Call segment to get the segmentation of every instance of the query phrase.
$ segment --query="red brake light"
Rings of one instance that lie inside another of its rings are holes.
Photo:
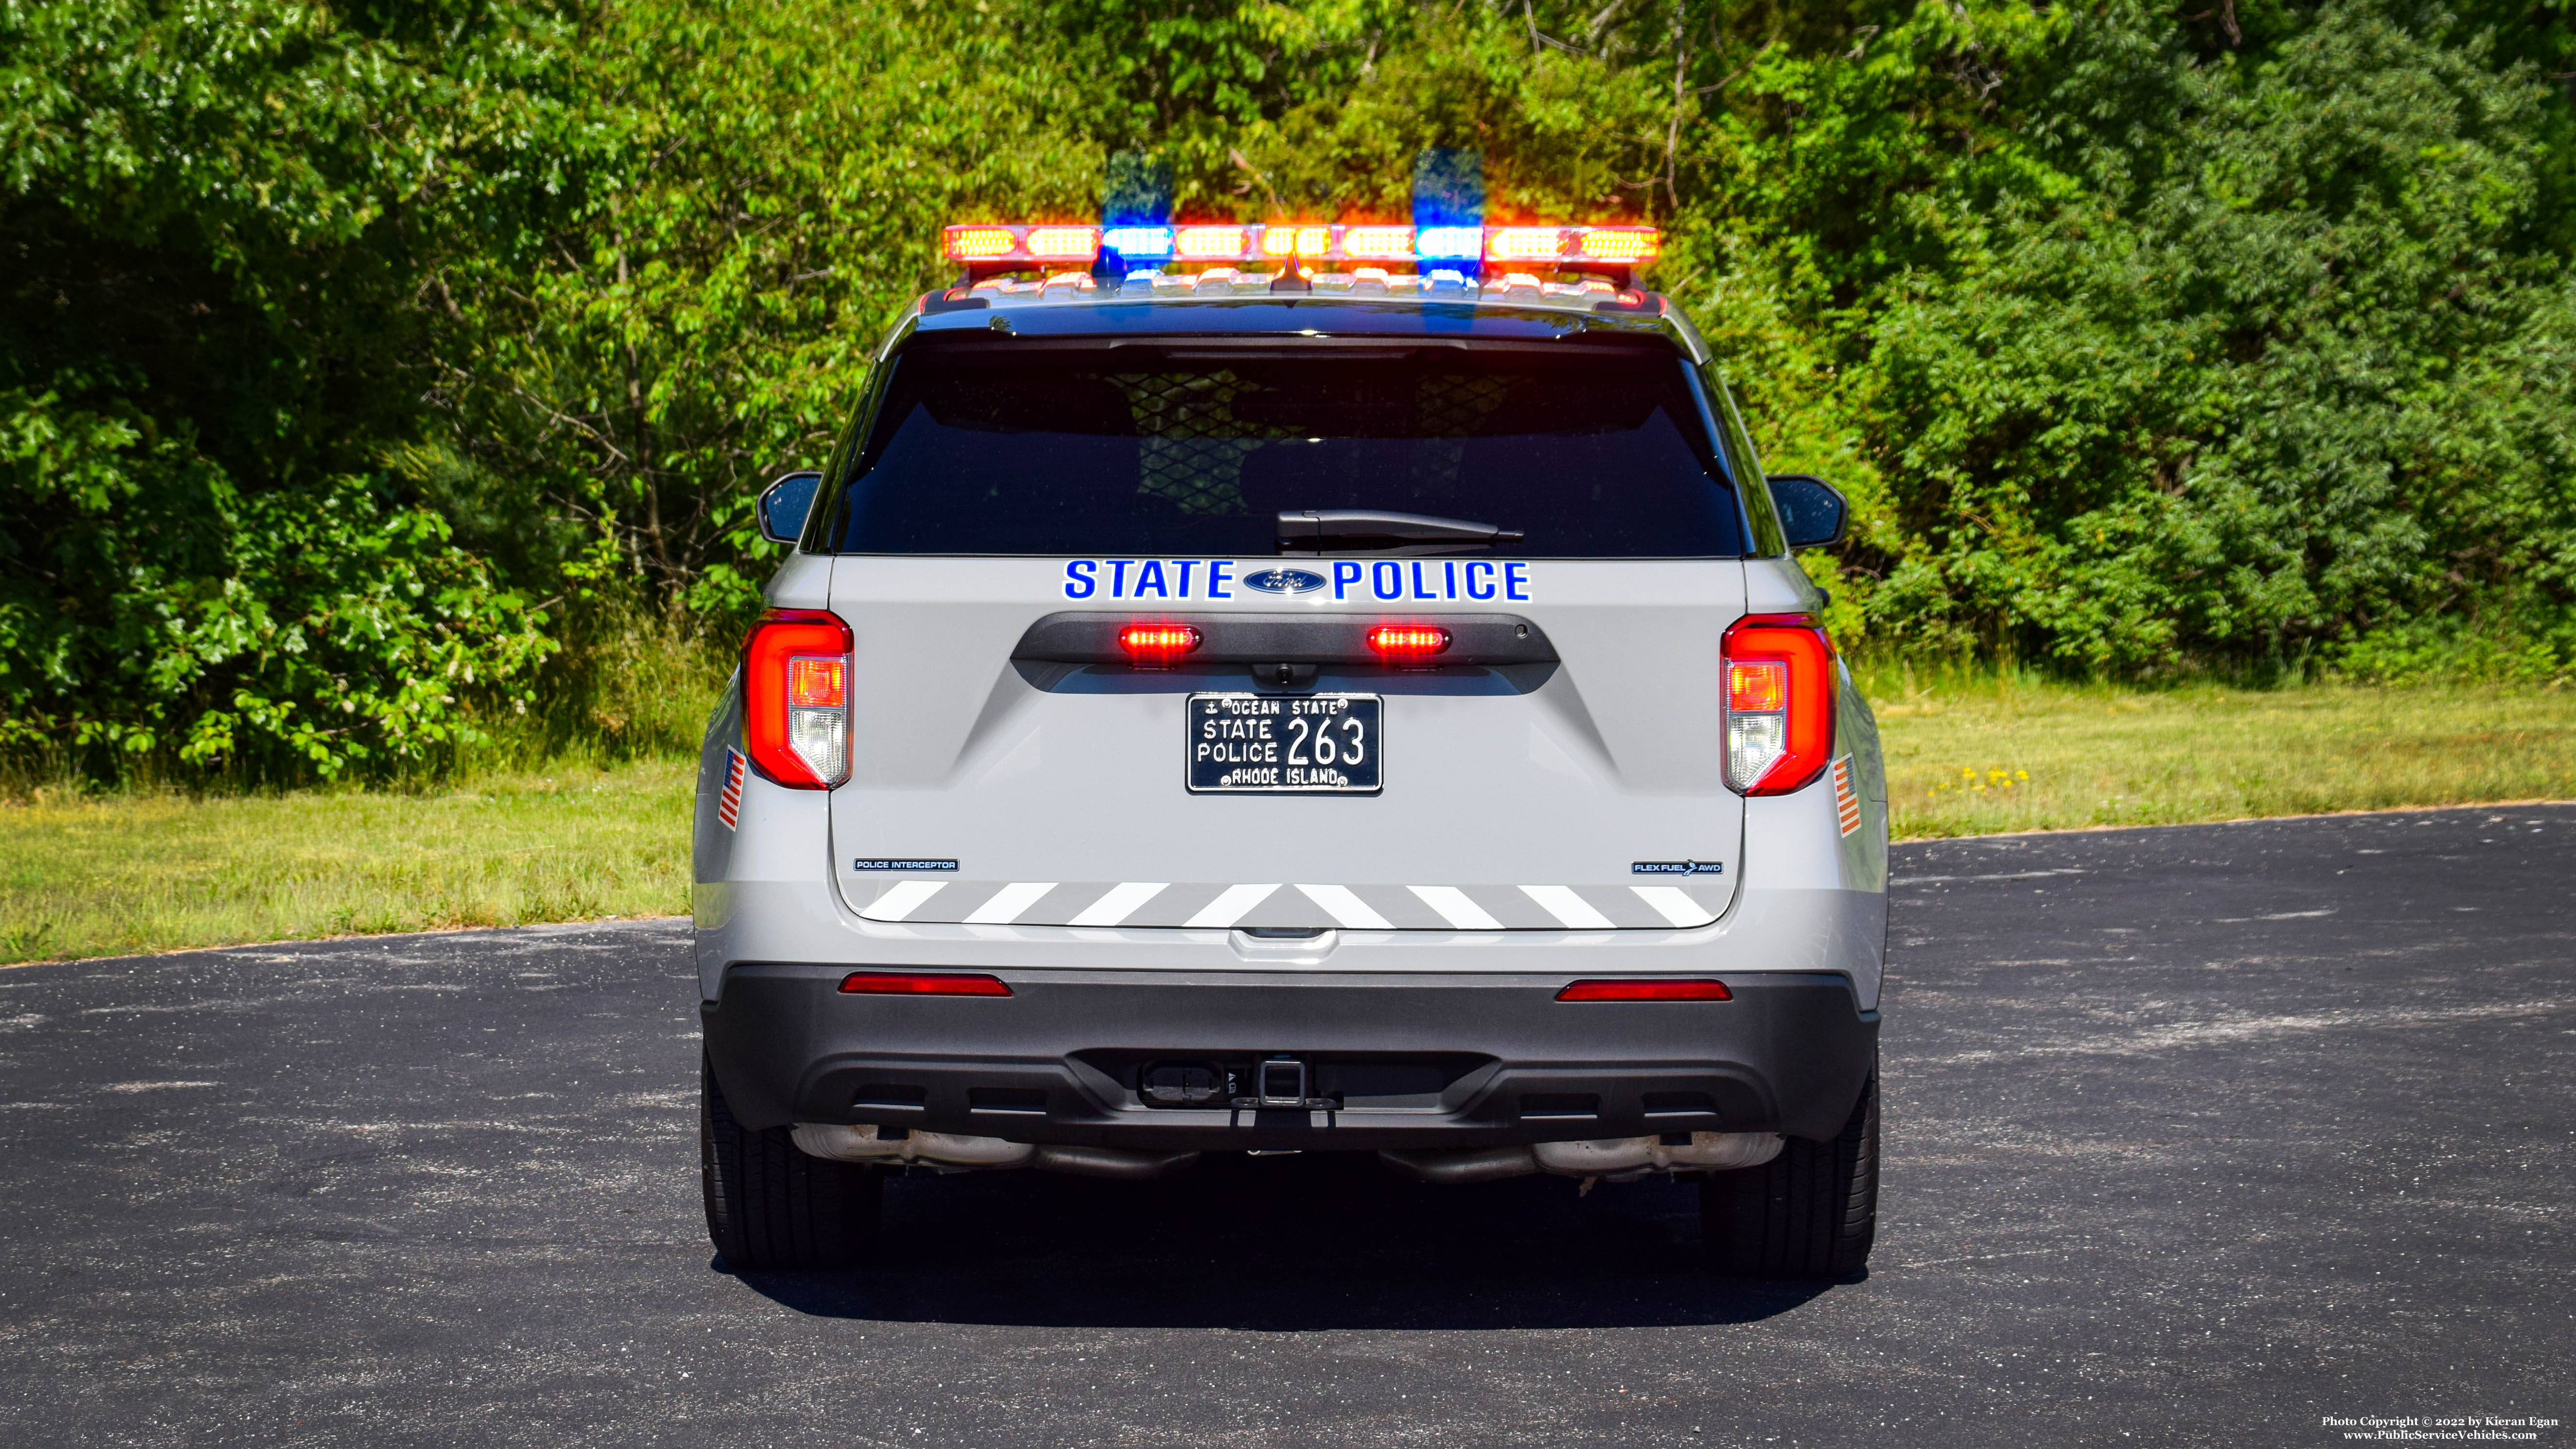
[[[1654,979],[1616,980],[1595,979],[1574,981],[1559,992],[1556,1000],[1571,1002],[1618,1001],[1731,1001],[1731,993],[1722,981],[1711,979],[1665,980]]]
[[[1369,646],[1380,655],[1395,659],[1425,658],[1444,652],[1450,645],[1452,637],[1446,629],[1433,626],[1403,625],[1372,627],[1366,635]]]
[[[1202,637],[1196,628],[1185,625],[1129,625],[1120,630],[1119,641],[1138,667],[1166,667],[1180,656],[1198,648]]]
[[[847,669],[853,641],[846,624],[828,611],[770,610],[757,623],[745,645],[745,732],[750,760],[770,780],[793,789],[830,789],[849,774],[849,711]]]
[[[1723,642],[1725,711],[1723,728],[1726,775],[1730,787],[1748,795],[1781,795],[1802,788],[1824,770],[1833,749],[1832,648],[1815,619],[1804,615],[1748,615],[1729,629]]]
[[[855,972],[845,977],[838,990],[846,994],[921,995],[991,997],[1008,997],[1013,994],[1007,984],[992,975],[961,973]]]

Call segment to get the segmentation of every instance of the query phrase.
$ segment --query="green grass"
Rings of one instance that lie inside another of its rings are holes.
[[[193,798],[175,792],[32,799],[0,806],[0,962],[118,954],[279,939],[685,913],[689,907],[688,830],[693,774],[688,762],[657,760],[552,773],[495,775],[462,788],[410,791],[325,790]]]
[[[294,938],[683,913],[688,909],[687,831],[692,767],[680,759],[488,774],[460,787],[403,791],[324,790],[236,795],[33,793],[0,809],[0,963]],[[2576,796],[2576,691],[2530,688],[2304,686],[2270,690],[2201,685],[2154,690],[2061,684],[2007,669],[1920,671],[1879,663],[1860,672],[1882,720],[1896,833],[1905,838]]]
[[[2389,688],[2328,683],[2259,690],[2206,684],[2146,690],[2108,685],[2068,685],[2010,671],[1959,669],[1926,673],[1883,663],[1858,672],[1879,716],[1888,770],[1893,833],[1902,838],[2171,823],[2576,796],[2576,691],[2528,686],[2421,686]]]

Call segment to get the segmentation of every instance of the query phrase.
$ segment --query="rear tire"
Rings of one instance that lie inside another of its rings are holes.
[[[1874,1241],[1879,1155],[1878,1080],[1872,1073],[1842,1131],[1830,1141],[1788,1138],[1778,1156],[1762,1166],[1710,1174],[1701,1184],[1702,1237],[1718,1270],[1737,1277],[1841,1279],[1864,1268]]]
[[[881,1190],[880,1174],[870,1168],[808,1156],[795,1147],[790,1128],[782,1126],[754,1132],[741,1127],[730,1112],[710,1065],[702,1058],[701,1156],[704,1203],[711,1240],[728,1267],[738,1270],[838,1269],[855,1265],[876,1237]]]

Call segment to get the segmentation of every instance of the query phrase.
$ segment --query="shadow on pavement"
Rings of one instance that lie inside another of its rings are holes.
[[[1363,1153],[1264,1158],[1211,1154],[1196,1170],[1156,1183],[1115,1183],[1029,1172],[902,1178],[887,1185],[884,1238],[870,1268],[843,1274],[744,1273],[743,1284],[805,1315],[891,1321],[1067,1327],[1224,1327],[1244,1330],[1581,1328],[1744,1323],[1770,1318],[1810,1301],[1829,1285],[1742,1283],[1713,1276],[1700,1260],[1695,1186],[1671,1182],[1603,1183],[1581,1198],[1570,1179],[1527,1178],[1470,1187],[1431,1188],[1403,1180]]]

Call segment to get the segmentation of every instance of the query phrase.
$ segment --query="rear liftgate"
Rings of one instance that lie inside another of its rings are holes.
[[[1167,560],[1158,574],[1243,582],[1282,574],[1291,588],[1340,570],[1405,571],[1400,590],[1433,596],[1411,607],[1332,604],[1294,614],[1244,607],[1055,610],[1014,602],[1055,584],[1064,565],[1036,561],[873,559],[836,575],[835,611],[851,625],[849,781],[832,792],[836,875],[852,910],[885,926],[968,926],[1003,936],[1032,927],[1483,932],[1677,930],[1712,924],[1731,898],[1743,807],[1724,779],[1719,642],[1740,609],[1740,566],[1727,562],[1510,563],[1512,592],[1547,596],[1511,611],[1462,609],[1447,599],[1462,560]],[[1680,602],[1634,602],[1639,574],[1678,584]],[[1499,593],[1505,565],[1475,558],[1468,585]]]

